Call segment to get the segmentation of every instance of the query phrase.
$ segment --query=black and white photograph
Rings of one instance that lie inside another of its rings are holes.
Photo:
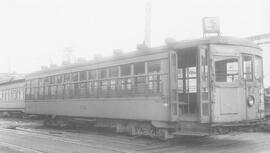
[[[270,153],[270,0],[265,0],[0,0],[0,153]]]

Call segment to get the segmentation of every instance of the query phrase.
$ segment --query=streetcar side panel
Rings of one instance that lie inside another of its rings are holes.
[[[165,52],[137,57],[131,57],[121,60],[108,62],[104,62],[99,64],[81,67],[77,67],[73,69],[61,71],[56,71],[52,73],[45,73],[38,75],[29,77],[27,81],[30,86],[27,86],[26,101],[26,113],[33,114],[59,115],[64,116],[71,116],[118,119],[170,121],[170,109],[168,105],[168,52]],[[31,81],[52,76],[78,73],[78,77],[77,81],[67,82],[64,81],[58,84],[50,83],[40,86],[36,81],[31,84]],[[88,79],[81,81],[79,72],[95,70],[100,72],[96,78],[90,78],[90,74],[88,74]],[[110,67],[116,67],[118,71],[114,77],[110,76]],[[140,66],[136,63],[143,63],[142,66],[145,72],[140,72]],[[48,94],[47,87],[50,86],[51,94]],[[69,88],[68,86],[72,86],[72,93],[68,92]],[[123,75],[125,71],[130,71],[127,75]],[[51,95],[54,93],[58,93],[61,95]],[[102,77],[103,71],[105,76],[106,77]],[[126,69],[126,65],[131,66]],[[33,84],[39,85],[34,87]],[[56,88],[52,90],[56,86]]]

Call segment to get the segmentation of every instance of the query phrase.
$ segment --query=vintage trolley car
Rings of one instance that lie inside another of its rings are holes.
[[[0,109],[1,115],[7,116],[14,115],[12,114],[20,115],[24,112],[25,104],[24,94],[25,86],[25,81],[24,77],[11,77],[11,78],[4,81],[1,81],[0,86]]]
[[[115,128],[119,132],[129,132],[135,135],[147,135],[167,138],[173,135],[191,135],[200,136],[210,134],[215,128],[230,127],[241,125],[256,124],[264,118],[263,82],[262,61],[262,51],[256,44],[244,39],[228,37],[210,37],[201,39],[177,42],[171,42],[162,47],[141,49],[136,51],[94,61],[84,64],[78,64],[55,68],[29,74],[26,79],[25,111],[29,114],[50,115],[62,118],[90,118],[96,126],[109,127]]]

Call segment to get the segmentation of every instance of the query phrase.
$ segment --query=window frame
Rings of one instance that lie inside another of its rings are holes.
[[[254,66],[254,56],[250,54],[242,54],[242,62],[241,60],[242,68],[242,76],[244,80],[245,81],[249,82],[253,82],[255,78],[253,77],[255,77],[254,74],[255,73],[254,68],[255,64]],[[250,69],[251,67],[251,72],[247,73],[249,72],[245,72],[244,65],[244,57],[251,57],[251,64]],[[251,74],[251,78],[249,78],[249,79],[244,76],[249,75]]]
[[[263,78],[263,60],[262,56],[255,55],[254,58],[254,79],[257,80],[262,80]],[[260,74],[258,75],[260,75],[257,79],[257,72],[256,74],[257,68],[255,63],[256,59],[259,59],[260,61],[259,65],[260,64],[259,66],[261,67],[260,70]]]
[[[214,55],[213,58],[213,67],[214,67],[213,71],[214,77],[214,81],[215,83],[226,84],[234,84],[239,82],[240,80],[241,75],[242,75],[241,71],[242,71],[241,65],[241,61],[240,56],[233,56],[225,55],[227,56],[219,55]],[[237,59],[237,65],[238,63],[237,71],[238,79],[234,81],[230,82],[227,81],[227,75],[228,77],[227,73],[228,74],[226,71],[226,81],[217,81],[216,66],[216,62],[218,61],[227,60],[229,59]]]

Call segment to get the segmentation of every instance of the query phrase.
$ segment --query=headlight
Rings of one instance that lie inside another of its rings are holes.
[[[255,100],[254,96],[249,95],[247,99],[247,103],[249,107],[252,107],[254,105],[255,101]]]

